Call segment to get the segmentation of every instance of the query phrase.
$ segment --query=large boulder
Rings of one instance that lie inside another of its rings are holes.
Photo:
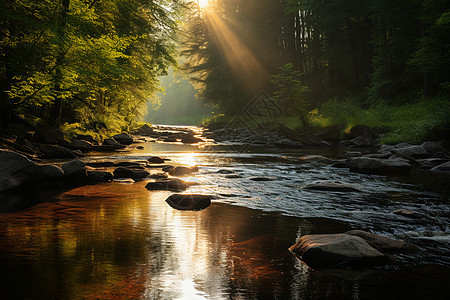
[[[392,154],[397,155],[401,157],[408,157],[416,159],[417,158],[423,158],[429,156],[428,152],[422,147],[420,146],[415,145],[407,147],[392,149],[391,152]]]
[[[66,177],[83,179],[87,177],[86,164],[83,162],[79,160],[73,160],[62,165],[62,169],[64,172],[64,176]]]
[[[39,171],[39,166],[24,156],[15,152],[6,150],[0,150],[0,191],[4,191],[10,189],[16,188],[23,184],[26,180],[31,178]]]
[[[421,146],[424,149],[431,155],[433,155],[443,150],[443,148],[439,143],[428,141],[425,142],[421,144]]]
[[[322,182],[310,184],[303,187],[303,189],[312,190],[332,191],[343,192],[350,192],[359,191],[361,190],[357,187],[353,185],[336,181],[324,181],[326,182]]]
[[[89,183],[94,184],[102,182],[109,182],[113,181],[114,177],[114,176],[111,172],[103,171],[87,171]]]
[[[205,141],[204,140],[200,138],[187,134],[189,135],[184,136],[181,138],[181,142],[187,144],[193,144],[201,142]]]
[[[320,133],[316,134],[316,138],[317,137],[326,141],[337,143],[342,139],[342,131],[344,130],[344,126],[342,125],[332,125],[334,126],[329,126],[324,128]]]
[[[103,140],[102,145],[108,146],[112,146],[123,147],[123,145],[119,143],[114,139],[110,138],[108,138]]]
[[[351,128],[347,135],[348,139],[353,141],[355,145],[362,147],[374,146],[376,143],[376,137],[375,135],[370,128],[366,125],[358,125]]]
[[[150,136],[154,134],[154,130],[149,125],[145,124],[143,126],[139,128],[134,131],[133,130],[133,134],[144,136]]]
[[[415,246],[413,244],[401,241],[398,241],[388,238],[375,234],[360,230],[352,230],[345,233],[346,234],[359,237],[363,239],[371,246],[383,253],[394,253],[413,252],[417,252],[419,249]]]
[[[42,145],[38,148],[44,158],[53,159],[68,159],[77,158],[78,156],[76,153],[64,147],[55,145]]]
[[[189,175],[193,173],[198,172],[198,167],[196,166],[189,166],[191,167],[183,166],[177,166],[169,171],[169,174],[173,176],[182,176]]]
[[[130,178],[136,181],[147,177],[150,173],[144,170],[141,170],[124,167],[119,167],[114,170],[113,175],[114,173],[114,178]]]
[[[204,209],[211,205],[211,201],[212,197],[211,195],[187,194],[175,194],[167,198],[166,202],[172,207],[179,210],[192,210],[196,211]]]
[[[129,145],[133,143],[133,138],[129,135],[126,133],[122,133],[113,136],[114,140],[115,140],[121,144],[124,145]]]
[[[178,191],[182,191],[193,185],[195,185],[198,183],[189,182],[176,178],[171,178],[167,179],[161,179],[154,182],[149,182],[145,187],[149,190],[161,190]]]
[[[92,151],[94,145],[92,143],[85,140],[79,139],[75,139],[77,140],[72,141],[71,146],[73,149],[81,150],[83,152],[87,152]]]
[[[149,158],[146,160],[150,163],[157,164],[161,164],[165,163],[165,159],[161,158],[162,157],[153,156]]]
[[[92,144],[93,145],[98,145],[98,142],[90,135],[86,135],[78,134],[76,137],[77,140],[83,140],[88,142]]]
[[[431,169],[438,166],[443,164],[450,161],[449,160],[448,158],[427,158],[425,159],[418,159],[417,162],[420,163],[420,167],[424,169]]]
[[[40,165],[39,168],[39,173],[42,177],[44,179],[52,179],[59,178],[64,176],[64,173],[63,169],[57,166],[53,165]]]
[[[302,237],[292,246],[288,249],[292,252],[300,259],[312,268],[332,268],[342,266],[383,265],[388,263],[392,260],[378,250],[371,246],[363,239],[357,236],[346,234],[316,234],[314,235],[307,235]]]
[[[347,162],[347,167],[349,167],[351,171],[360,173],[371,174],[389,175],[390,174],[408,174],[411,168],[411,165],[403,160],[397,159],[382,159],[366,157],[356,157],[358,158],[353,158]]]

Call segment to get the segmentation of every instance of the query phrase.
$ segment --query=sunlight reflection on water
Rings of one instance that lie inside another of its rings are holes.
[[[320,272],[309,269],[295,258],[287,250],[299,236],[312,233],[341,232],[355,228],[367,228],[390,235],[433,226],[445,233],[447,204],[435,200],[436,194],[410,183],[404,183],[379,176],[353,174],[318,163],[302,163],[292,154],[208,153],[192,152],[192,148],[187,152],[135,152],[116,157],[90,157],[86,160],[108,159],[115,160],[144,160],[151,155],[161,155],[171,159],[168,164],[199,165],[200,172],[182,179],[189,181],[198,181],[201,185],[191,187],[187,192],[212,194],[217,197],[209,208],[196,212],[174,210],[164,201],[172,192],[145,190],[145,181],[125,184],[117,182],[83,187],[66,192],[57,199],[42,203],[21,212],[0,214],[0,298],[122,299],[312,299],[326,292],[327,299],[384,298],[397,294],[405,298],[423,296],[438,299],[449,268],[431,265],[440,259],[443,265],[448,258],[447,244],[430,244],[425,238],[423,255],[411,258],[418,266],[385,270]],[[306,183],[323,180],[343,180],[361,185],[362,193],[326,193],[301,190]],[[409,220],[391,213],[394,208],[403,207],[423,210],[431,216],[420,220]],[[256,177],[271,177],[273,181],[252,181]],[[410,274],[407,282],[402,281],[406,274]],[[231,174],[240,175],[235,178],[226,178]]]

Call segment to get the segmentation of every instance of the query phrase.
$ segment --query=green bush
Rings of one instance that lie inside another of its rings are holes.
[[[366,109],[361,108],[354,99],[350,98],[340,99],[333,99],[323,104],[318,113],[310,116],[310,122],[316,126],[322,127],[339,124],[343,124],[348,128],[360,124],[364,124],[369,126],[382,136],[382,142],[390,144],[402,142],[418,143],[428,140],[447,140],[450,128],[450,101],[444,97],[437,97],[432,99],[421,99],[412,103],[396,106],[389,105],[382,103],[378,104]]]

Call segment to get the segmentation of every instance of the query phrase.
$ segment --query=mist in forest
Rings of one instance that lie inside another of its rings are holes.
[[[147,105],[147,113],[144,118],[144,121],[155,124],[182,125],[199,125],[204,120],[212,116],[211,109],[200,102],[196,97],[197,91],[186,77],[170,69],[168,75],[160,78],[161,84],[163,91],[157,94],[158,99],[157,103],[149,102]]]

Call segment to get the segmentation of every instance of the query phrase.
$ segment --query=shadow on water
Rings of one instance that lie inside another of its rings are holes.
[[[149,192],[144,187],[145,181],[132,184],[113,183],[81,187],[60,195],[57,202],[42,203],[22,211],[0,215],[0,299],[256,299],[425,299],[444,299],[447,292],[448,268],[432,265],[403,268],[376,269],[367,271],[338,270],[318,271],[309,269],[286,250],[303,234],[343,232],[351,228],[347,223],[325,218],[299,218],[215,202],[208,208],[200,212],[176,211],[164,202],[170,192]]]

